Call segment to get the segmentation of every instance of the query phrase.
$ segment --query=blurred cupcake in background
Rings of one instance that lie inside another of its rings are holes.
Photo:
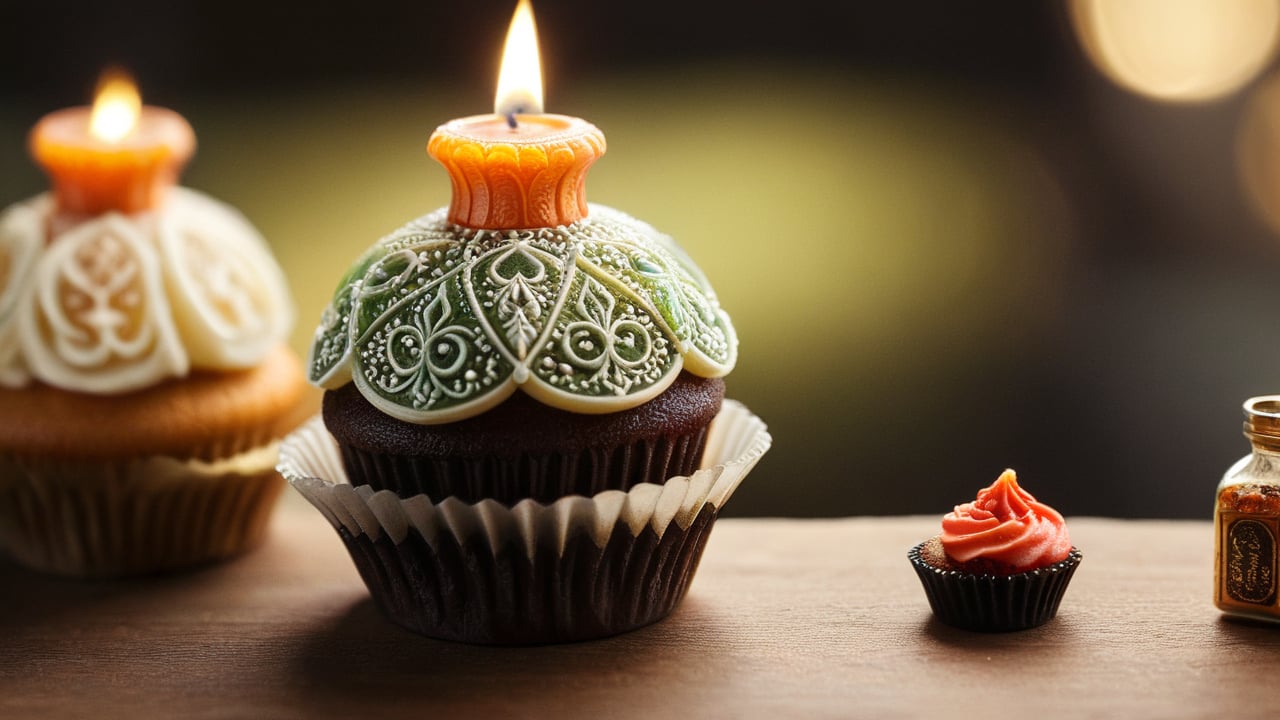
[[[139,105],[135,89],[117,86],[101,90],[96,108],[71,108],[46,116],[32,133],[32,152],[53,180],[53,192],[10,206],[0,216],[0,546],[17,561],[39,571],[78,576],[118,576],[178,568],[233,556],[259,543],[282,484],[275,468],[279,440],[303,420],[310,404],[299,361],[284,344],[294,318],[285,278],[258,232],[235,210],[195,191],[172,186],[194,148],[194,135],[185,120],[171,111]],[[122,133],[99,127],[104,103],[108,114],[124,112],[130,118]]]

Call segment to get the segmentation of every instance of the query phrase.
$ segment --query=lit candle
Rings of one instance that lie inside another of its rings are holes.
[[[591,123],[578,118],[542,113],[542,84],[534,20],[528,0],[521,0],[509,28],[496,92],[494,113],[455,119],[437,129],[428,143],[428,152],[448,170],[453,188],[448,220],[462,226],[483,229],[520,229],[568,225],[585,217],[588,213],[584,180],[589,166],[605,152],[605,135]]]
[[[703,273],[672,239],[649,225],[606,206],[586,203],[583,180],[589,167],[605,150],[604,136],[595,126],[578,118],[543,114],[533,20],[527,0],[521,0],[509,32],[493,114],[454,119],[435,130],[427,151],[447,168],[453,185],[451,205],[420,217],[377,242],[345,276],[317,329],[308,363],[311,382],[332,391],[350,384],[380,412],[406,422],[429,425],[457,422],[495,409],[518,390],[547,405],[578,414],[607,414],[632,409],[661,395],[685,372],[707,379],[726,375],[736,362],[737,338]]]
[[[113,211],[132,213],[153,209],[161,203],[167,190],[176,183],[179,173],[194,151],[196,138],[188,122],[175,112],[162,108],[142,106],[139,94],[131,79],[119,72],[108,72],[101,80],[93,107],[74,107],[53,112],[41,119],[31,133],[31,152],[50,177],[58,207],[62,212],[87,215]]]
[[[30,152],[51,178],[52,191],[0,211],[0,387],[21,388],[35,381],[68,391],[105,395],[141,391],[194,370],[231,371],[253,368],[284,339],[292,322],[292,307],[284,277],[257,231],[235,210],[194,190],[177,186],[178,175],[195,150],[195,134],[186,120],[171,110],[143,106],[137,88],[125,75],[108,73],[100,84],[93,107],[76,107],[53,112],[40,119],[30,134]]]

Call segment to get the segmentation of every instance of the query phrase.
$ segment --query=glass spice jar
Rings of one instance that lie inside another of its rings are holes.
[[[1280,605],[1277,600],[1278,543],[1280,539],[1280,395],[1251,398],[1245,402],[1244,434],[1252,444],[1253,452],[1236,463],[1227,471],[1218,486],[1215,510],[1215,603],[1224,613],[1280,622]]]

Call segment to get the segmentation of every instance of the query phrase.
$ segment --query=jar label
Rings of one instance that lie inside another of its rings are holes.
[[[1276,579],[1277,549],[1276,540],[1270,526],[1256,519],[1239,518],[1230,523],[1226,535],[1225,551],[1222,555],[1223,584],[1229,597],[1237,602],[1261,605],[1275,604],[1277,587]]]

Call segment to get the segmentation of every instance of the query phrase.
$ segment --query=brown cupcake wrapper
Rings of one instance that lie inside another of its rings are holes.
[[[559,551],[544,543],[532,557],[516,553],[492,553],[484,542],[458,541],[451,536],[433,546],[414,530],[398,545],[383,534],[377,541],[364,534],[353,537],[344,527],[338,530],[375,602],[389,619],[415,632],[442,639],[481,644],[541,644],[585,640],[613,635],[648,625],[667,616],[683,597],[700,559],[717,512],[715,505],[704,505],[688,529],[673,525],[660,537],[647,525],[637,537],[623,524],[616,525],[605,548],[597,547],[589,535],[572,534]],[[461,578],[466,591],[456,590]]]
[[[259,544],[283,484],[273,466],[278,455],[275,443],[216,463],[159,457],[108,462],[79,461],[0,454],[0,547],[16,561],[39,572],[79,577],[113,577],[144,574],[197,565],[237,555]]]
[[[403,498],[422,494],[436,500],[452,496],[467,503],[488,499],[510,506],[526,499],[549,503],[568,495],[591,496],[610,489],[623,491],[644,482],[661,484],[666,478],[694,473],[705,451],[708,429],[705,425],[694,434],[672,437],[657,437],[614,448],[586,448],[579,451],[507,458],[488,457],[444,459],[420,458],[383,453],[339,444],[350,484],[358,486],[368,484],[376,490],[390,490]]]
[[[390,491],[350,486],[337,445],[317,418],[289,437],[282,446],[280,471],[339,531],[376,603],[394,622],[428,636],[474,643],[523,644],[581,640],[624,632],[658,620],[673,609],[687,589],[717,513],[772,442],[762,421],[739,404],[728,400],[710,430],[703,468],[691,475],[672,477],[662,484],[640,483],[627,491],[611,490],[591,496],[566,496],[546,505],[528,499],[509,507],[489,499],[469,504],[452,497],[434,504],[425,494],[402,499]]]
[[[935,616],[944,624],[967,630],[987,632],[1006,632],[1028,629],[1044,624],[1055,616],[1070,580],[1082,559],[1082,555],[1074,546],[1066,559],[1047,567],[1006,576],[983,575],[936,568],[924,560],[921,553],[926,543],[921,543],[908,552],[908,557],[921,581]]]

